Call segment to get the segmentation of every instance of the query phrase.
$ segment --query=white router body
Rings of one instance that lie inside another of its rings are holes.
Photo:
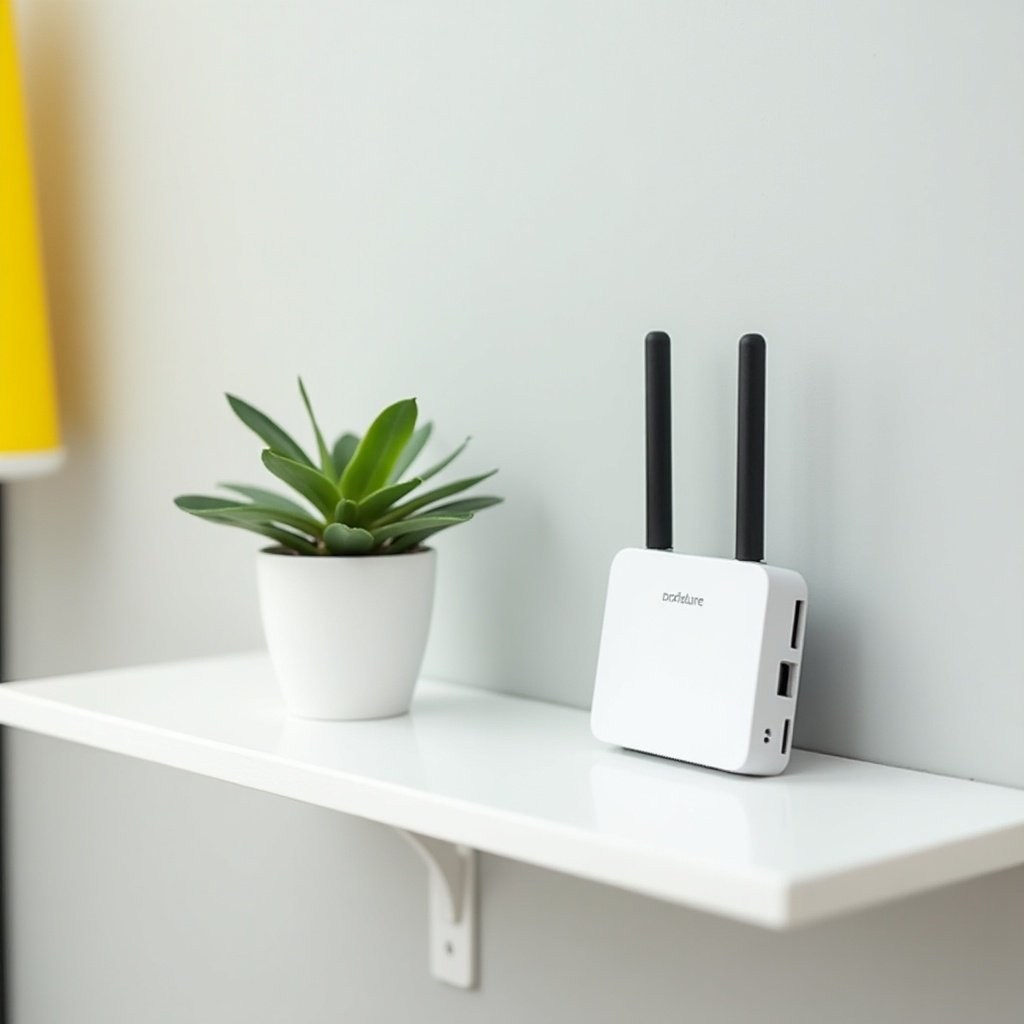
[[[591,716],[592,731],[598,739],[630,749],[742,774],[775,775],[789,763],[806,623],[807,587],[799,573],[763,564],[764,502],[765,341],[760,335],[745,335],[740,342],[739,405],[737,475],[737,554],[735,560],[694,556],[672,552],[670,369],[669,337],[660,331],[647,336],[647,547],[622,549],[615,557],[610,572]]]
[[[774,775],[784,770],[789,758],[803,643],[807,590],[799,573],[760,564],[634,548],[620,551],[613,560],[608,587],[591,720],[593,734],[600,740],[626,748],[743,774]]]

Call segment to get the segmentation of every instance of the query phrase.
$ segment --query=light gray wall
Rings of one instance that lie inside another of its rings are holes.
[[[293,376],[301,370],[331,427],[361,426],[384,402],[412,393],[438,422],[439,446],[475,434],[465,469],[496,466],[509,504],[442,540],[441,588],[427,667],[439,676],[587,705],[607,566],[616,548],[642,540],[639,339],[654,326],[677,337],[677,546],[720,555],[730,552],[735,338],[760,329],[770,342],[768,557],[805,572],[813,599],[798,743],[834,752],[1024,786],[1022,612],[1024,473],[1020,270],[1024,253],[1023,8],[1013,3],[499,2],[186,2],[182,0],[20,0],[19,11],[36,146],[70,463],[58,477],[17,487],[12,500],[14,669],[22,677],[258,646],[250,541],[176,514],[172,494],[259,475],[258,445],[232,422],[220,393],[231,388],[300,426]],[[466,1017],[564,1019],[578,1009],[614,1021],[642,997],[657,1014],[685,1004],[702,1020],[771,1015],[792,980],[804,1020],[861,1021],[856,990],[877,1019],[951,1020],[969,993],[975,1020],[1003,1021],[1024,996],[1005,938],[1022,901],[1019,871],[792,937],[770,936],[496,860],[485,862],[485,990],[468,997],[433,989],[423,977],[420,868],[371,826],[21,736],[11,743],[16,1021],[229,1020],[331,1019],[345,1000],[365,1019]],[[759,983],[738,987],[725,970],[735,952]]]

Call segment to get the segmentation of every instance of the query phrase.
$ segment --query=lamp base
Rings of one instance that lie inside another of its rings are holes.
[[[47,474],[58,468],[64,459],[64,448],[20,453],[0,453],[0,480],[14,480]]]

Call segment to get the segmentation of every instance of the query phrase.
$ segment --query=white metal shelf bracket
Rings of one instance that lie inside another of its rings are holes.
[[[431,974],[437,979],[454,986],[468,989],[476,987],[478,971],[477,937],[478,913],[477,852],[468,847],[396,827],[396,832],[408,841],[427,866],[429,883],[429,950]]]

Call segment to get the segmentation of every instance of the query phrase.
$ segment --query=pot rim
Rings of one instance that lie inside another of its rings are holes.
[[[436,549],[430,546],[424,546],[397,554],[341,555],[306,555],[291,551],[281,546],[275,545],[259,549],[257,556],[286,557],[299,559],[309,562],[364,561],[379,560],[383,559],[394,560],[410,555],[436,554]]]

